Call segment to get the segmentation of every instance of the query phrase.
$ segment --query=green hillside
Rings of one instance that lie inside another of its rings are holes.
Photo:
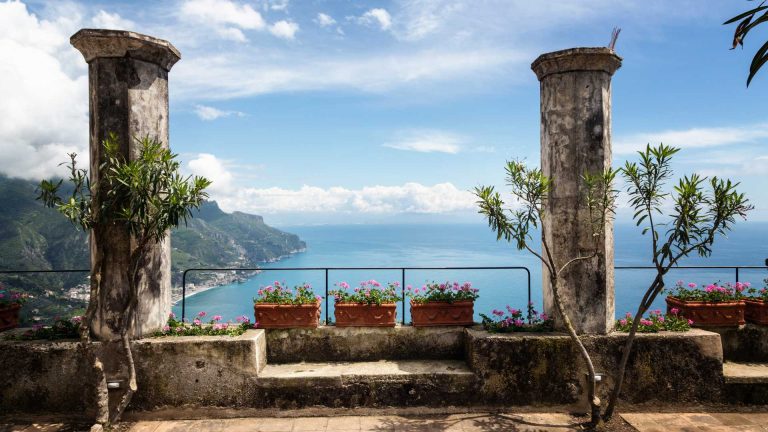
[[[88,269],[89,265],[88,236],[74,226],[55,210],[46,208],[36,199],[36,183],[0,176],[0,196],[4,199],[0,210],[0,270]],[[222,211],[215,202],[206,202],[186,227],[177,228],[171,235],[173,281],[175,286],[181,284],[181,270],[193,267],[253,267],[264,261],[271,261],[305,248],[305,244],[296,235],[283,232],[264,224],[262,217],[238,212],[230,214]],[[24,309],[24,321],[37,317],[47,320],[59,315],[71,315],[83,307],[83,299],[87,297],[87,273],[57,274],[0,275],[0,280],[9,287],[27,292],[35,297]],[[197,283],[206,282],[206,274],[192,273],[187,280]]]

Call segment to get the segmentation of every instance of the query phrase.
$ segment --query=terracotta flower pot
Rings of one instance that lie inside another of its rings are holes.
[[[693,321],[693,327],[734,326],[745,324],[745,316],[744,318],[745,305],[745,301],[718,302],[684,301],[674,297],[666,297],[667,308],[667,312],[671,314],[671,309],[675,308],[679,309],[679,314]]]
[[[745,318],[747,322],[764,325],[768,325],[768,302],[762,300],[752,299],[745,299]]]
[[[473,318],[474,314],[474,301],[460,301],[451,303],[445,302],[437,302],[417,303],[411,302],[411,308],[412,324],[417,327],[428,326],[457,326],[470,325],[474,324]]]
[[[351,327],[355,326],[362,327],[394,327],[396,322],[396,311],[397,305],[394,303],[389,303],[378,305],[372,305],[353,303],[335,303],[335,323],[337,327]]]
[[[320,316],[320,302],[298,305],[288,304],[260,303],[254,303],[254,308],[255,318],[258,328],[272,329],[279,328],[317,328]]]
[[[18,327],[19,323],[19,313],[21,306],[20,304],[14,304],[4,307],[0,307],[0,331],[3,331]]]

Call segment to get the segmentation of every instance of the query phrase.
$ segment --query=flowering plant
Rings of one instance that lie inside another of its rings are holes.
[[[4,285],[0,283],[0,308],[4,308],[9,307],[16,304],[20,305],[26,302],[29,296],[24,293],[7,290]]]
[[[251,324],[249,318],[245,315],[237,317],[236,323],[230,322],[222,322],[222,317],[218,315],[213,316],[211,320],[206,324],[202,321],[207,315],[206,311],[200,311],[191,323],[183,322],[177,319],[176,314],[170,313],[167,324],[161,330],[154,333],[154,337],[169,336],[205,336],[222,335],[237,336],[242,335],[247,329],[256,328],[256,324]]]
[[[285,282],[281,283],[276,280],[272,285],[260,288],[257,293],[258,297],[253,298],[254,303],[261,304],[261,303],[270,304],[292,304],[296,305],[309,304],[320,302],[322,298],[314,294],[309,283],[305,283],[295,286],[293,290],[287,287]]]
[[[421,288],[414,288],[408,284],[407,289],[407,295],[411,298],[414,303],[441,302],[446,302],[451,303],[459,301],[473,301],[479,297],[478,289],[472,287],[470,281],[460,285],[457,281],[452,283],[446,281],[445,283],[427,283]]]
[[[738,301],[744,298],[743,292],[750,287],[750,283],[735,282],[735,284],[727,283],[721,285],[719,282],[710,284],[701,289],[697,288],[696,284],[693,282],[686,284],[680,279],[673,288],[669,290],[671,296],[683,301],[722,302],[727,302]]]
[[[653,333],[664,330],[665,331],[684,332],[690,330],[693,321],[679,314],[679,309],[673,307],[667,315],[662,315],[662,310],[649,311],[649,317],[641,319],[636,332],[647,333]],[[624,332],[629,332],[633,324],[632,314],[628,311],[624,318],[617,320],[616,325],[616,330]]]
[[[534,308],[533,303],[529,303],[527,310],[531,322],[526,322],[528,317],[524,315],[522,309],[516,309],[506,306],[506,312],[501,310],[495,309],[491,312],[494,317],[490,317],[484,314],[480,314],[484,329],[492,333],[521,332],[545,332],[552,331],[554,326],[554,320],[545,313],[539,314]]]
[[[388,283],[386,287],[382,287],[380,283],[374,280],[361,281],[359,287],[354,288],[351,293],[349,290],[350,286],[345,282],[341,282],[336,285],[339,289],[329,291],[329,295],[333,296],[336,303],[353,303],[373,305],[372,304],[380,305],[384,303],[394,303],[401,299],[397,294],[397,290],[401,285],[397,282]]]
[[[56,319],[53,325],[47,326],[40,324],[33,325],[32,329],[26,331],[20,334],[11,334],[6,337],[7,340],[32,340],[45,339],[49,340],[68,339],[76,339],[80,337],[79,332],[83,316],[75,316],[67,319]]]
[[[768,279],[764,279],[764,287],[759,289],[750,286],[747,290],[749,294],[749,299],[754,300],[760,300],[764,302],[768,302]]]

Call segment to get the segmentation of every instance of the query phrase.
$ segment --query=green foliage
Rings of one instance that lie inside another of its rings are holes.
[[[653,252],[653,264],[659,268],[675,265],[679,259],[693,252],[703,257],[711,255],[713,242],[717,234],[725,234],[731,229],[737,217],[746,218],[746,213],[754,208],[748,202],[744,194],[738,193],[736,189],[739,184],[714,177],[707,179],[696,174],[682,177],[674,188],[674,195],[664,191],[665,182],[672,177],[671,159],[680,150],[660,143],[658,147],[647,145],[644,151],[639,152],[640,163],[627,161],[621,172],[628,184],[627,191],[630,198],[630,204],[635,211],[633,218],[638,226],[644,224],[643,234],[651,233]],[[673,209],[667,220],[662,222],[655,218],[663,215],[663,206],[671,196]]]
[[[641,318],[638,324],[636,331],[642,333],[654,333],[662,331],[684,332],[689,331],[693,322],[679,314],[676,309],[672,309],[672,312],[663,316],[661,310],[650,311],[648,318]],[[625,317],[616,321],[616,331],[629,332],[633,325],[632,313],[627,312]]]
[[[543,313],[539,314],[534,308],[532,303],[528,305],[528,317],[525,317],[521,309],[515,309],[507,306],[506,311],[494,310],[492,313],[494,317],[483,314],[481,314],[483,328],[491,333],[530,332],[549,332],[553,330],[554,322],[552,318]],[[526,318],[530,318],[529,323]]]
[[[760,300],[768,302],[768,279],[763,279],[764,286],[758,290],[756,287],[749,287],[747,291],[750,299],[756,300]]]
[[[339,289],[329,291],[329,295],[333,297],[336,303],[352,303],[372,305],[379,305],[387,303],[394,303],[400,301],[397,291],[400,286],[398,282],[390,282],[387,286],[382,288],[380,283],[374,280],[370,280],[361,282],[359,287],[354,288],[351,293],[349,290],[350,286],[345,282],[341,282],[336,285]]]
[[[14,305],[22,305],[27,302],[29,297],[28,294],[16,291],[7,290],[4,285],[0,282],[0,308],[5,308]]]
[[[139,140],[139,155],[133,160],[126,159],[119,151],[120,147],[118,137],[113,133],[103,142],[105,156],[99,167],[101,175],[100,183],[92,187],[88,178],[87,170],[77,168],[76,153],[70,154],[69,168],[72,191],[66,200],[58,195],[63,181],[55,183],[44,179],[40,185],[40,199],[49,207],[56,208],[72,222],[87,230],[101,224],[122,224],[139,244],[146,244],[164,239],[170,228],[175,227],[192,215],[192,208],[199,208],[207,194],[203,190],[212,183],[203,177],[183,177],[179,172],[179,163],[176,159],[177,155],[172,153],[159,142],[147,137]]]
[[[80,325],[82,321],[82,316],[76,316],[68,319],[57,319],[54,324],[49,326],[39,325],[34,325],[32,329],[20,334],[11,334],[6,336],[5,340],[48,340],[75,339],[79,338]]]
[[[258,292],[258,296],[253,299],[254,303],[281,304],[291,304],[298,305],[319,303],[322,298],[315,295],[311,288],[310,284],[306,283],[295,286],[293,290],[285,286],[285,282],[281,283],[276,280],[272,285],[260,288]]]
[[[743,47],[743,42],[749,32],[757,26],[768,21],[768,6],[764,6],[765,0],[760,5],[736,16],[723,23],[725,26],[740,21],[734,32],[732,46],[731,50],[740,45]],[[747,88],[755,75],[768,60],[768,42],[765,42],[756,52],[751,62],[747,82]],[[754,19],[756,15],[758,18]]]
[[[154,333],[152,337],[179,336],[215,336],[224,335],[233,337],[243,335],[247,329],[256,328],[256,324],[251,324],[250,319],[246,316],[242,316],[238,317],[235,323],[231,322],[222,322],[221,316],[215,315],[207,324],[203,323],[202,319],[207,316],[207,312],[200,312],[192,323],[186,323],[178,320],[173,313],[170,314],[167,324],[161,330]]]
[[[452,283],[447,281],[443,283],[434,282],[425,284],[422,288],[414,288],[409,285],[406,290],[406,295],[410,297],[414,303],[441,302],[451,303],[461,301],[475,301],[479,296],[478,289],[472,287],[471,282],[466,282],[462,285],[457,282]]]

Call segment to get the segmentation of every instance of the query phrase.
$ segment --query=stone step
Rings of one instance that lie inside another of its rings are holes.
[[[471,400],[476,380],[474,374],[463,361],[451,360],[382,360],[373,362],[340,362],[267,364],[256,379],[256,403],[262,407],[297,408],[314,406],[337,407],[437,406],[446,406],[464,404]]]
[[[725,400],[732,403],[749,404],[757,404],[761,405],[768,404],[768,363],[748,363],[726,362],[723,365]]]
[[[464,359],[465,331],[464,327],[416,327],[399,325],[390,328],[321,326],[314,329],[271,329],[266,332],[267,363],[330,362],[359,362],[383,360],[398,360],[441,359],[460,360]]]
[[[723,365],[723,372],[726,384],[768,384],[768,363],[748,363],[726,362]]]

